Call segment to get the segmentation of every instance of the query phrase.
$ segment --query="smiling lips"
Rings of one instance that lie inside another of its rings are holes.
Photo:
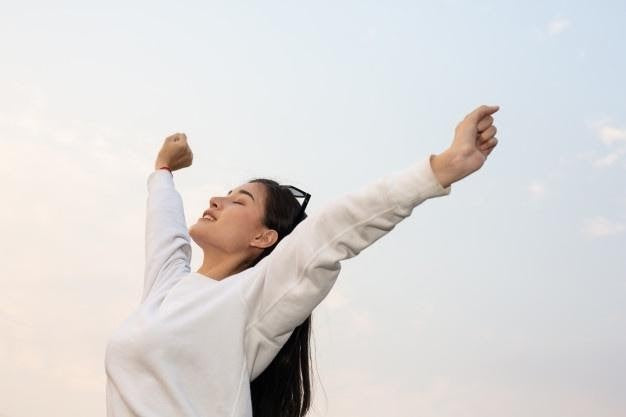
[[[207,219],[211,221],[216,221],[216,219],[207,211],[206,210],[203,214],[202,219]]]

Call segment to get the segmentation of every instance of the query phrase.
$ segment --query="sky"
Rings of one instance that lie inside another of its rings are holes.
[[[624,2],[508,1],[446,1],[188,2],[15,2],[3,4],[0,20],[0,194],[0,257],[0,417],[106,415],[104,352],[108,337],[137,306],[142,292],[146,182],[165,136],[183,131],[194,154],[193,166],[175,172],[175,184],[184,201],[186,221],[192,225],[214,197],[256,176],[270,177],[310,192],[309,214],[339,196],[451,146],[455,125],[479,104],[500,105],[495,121],[499,143],[480,170],[454,184],[449,196],[425,201],[395,229],[354,258],[345,261],[334,288],[313,313],[314,395],[311,416],[536,417],[626,417],[626,111]],[[200,267],[203,251],[193,242],[192,271]]]

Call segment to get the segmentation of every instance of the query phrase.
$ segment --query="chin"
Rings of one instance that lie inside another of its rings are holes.
[[[199,226],[200,221],[191,226],[188,231],[191,239],[201,248],[213,246],[215,240],[213,234],[209,232],[204,228],[200,224]]]
[[[199,236],[198,237],[195,225],[195,224],[191,226],[188,231],[190,237],[197,245],[201,246],[199,239],[198,240]]]

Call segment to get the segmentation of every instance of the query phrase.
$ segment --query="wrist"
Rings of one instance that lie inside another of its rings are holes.
[[[156,171],[162,167],[166,167],[171,168],[170,164],[167,162],[161,160],[157,160],[155,163],[154,167]]]
[[[173,175],[173,169],[171,169],[168,165],[164,165],[165,164],[161,165],[155,165],[155,171],[161,171],[159,170],[169,171],[169,173]]]
[[[430,156],[430,162],[433,173],[442,187],[446,188],[456,181],[458,180],[458,172],[457,168],[458,162],[454,153],[449,148],[438,154]]]

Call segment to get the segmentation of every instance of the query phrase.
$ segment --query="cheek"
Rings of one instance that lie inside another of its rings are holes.
[[[221,217],[218,224],[215,224],[216,228],[220,229],[220,232],[223,232],[223,236],[228,237],[233,240],[235,245],[242,242],[247,244],[256,231],[256,222],[258,221],[254,216],[254,214],[241,210],[242,211],[232,212]]]
[[[221,247],[226,251],[231,253],[235,253],[247,250],[251,241],[256,233],[255,218],[252,213],[247,213],[242,211],[229,213],[228,218],[220,218],[220,221],[225,220],[222,224],[216,224],[216,239],[219,239]]]
[[[254,233],[255,227],[257,220],[254,216],[254,214],[247,211],[241,210],[241,211],[230,213],[232,215],[227,219],[228,223],[223,224],[228,227],[231,232],[239,236],[249,236]]]

